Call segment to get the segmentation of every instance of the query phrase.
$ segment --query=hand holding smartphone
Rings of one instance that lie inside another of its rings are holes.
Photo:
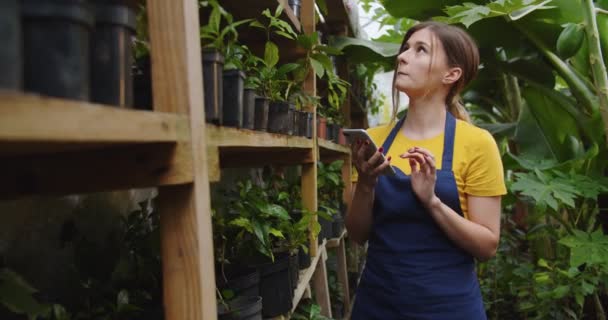
[[[344,136],[348,139],[350,144],[352,144],[358,140],[366,141],[370,142],[367,149],[369,153],[365,154],[367,159],[377,152],[378,148],[377,147],[371,138],[364,129],[343,129]],[[397,174],[395,170],[390,164],[381,174],[393,176]],[[386,160],[383,153],[381,156],[383,162]]]

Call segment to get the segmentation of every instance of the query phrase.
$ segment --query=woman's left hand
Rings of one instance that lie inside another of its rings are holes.
[[[408,158],[411,168],[411,176],[412,188],[414,192],[423,205],[428,206],[435,200],[436,166],[434,156],[427,150],[423,148],[415,147],[409,149],[407,153],[402,154],[400,158]]]

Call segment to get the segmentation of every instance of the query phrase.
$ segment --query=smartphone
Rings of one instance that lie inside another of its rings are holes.
[[[365,141],[369,141],[370,143],[367,148],[368,152],[366,155],[367,158],[371,157],[375,153],[376,153],[378,149],[374,142],[368,134],[365,129],[343,129],[343,134],[348,140],[350,144],[354,143],[358,140]],[[381,173],[383,174],[392,176],[396,175],[396,172],[392,165],[390,165]],[[384,163],[385,159],[384,154],[381,155],[383,161]]]

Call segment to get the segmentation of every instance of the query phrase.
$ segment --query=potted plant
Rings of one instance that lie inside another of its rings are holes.
[[[238,33],[236,28],[251,21],[248,19],[238,21],[234,21],[233,16],[220,6],[217,0],[205,0],[198,3],[203,8],[210,8],[208,23],[200,28],[200,37],[203,42],[202,44],[203,52],[202,56],[203,62],[203,72],[206,121],[218,124],[222,124],[223,116],[224,99],[223,88],[223,80],[224,60],[229,49],[233,49],[236,45],[238,38]],[[237,72],[229,72],[227,76],[237,82],[236,86],[231,84],[228,88],[238,90],[243,88],[237,84],[242,83],[243,76]],[[242,111],[242,93],[240,96],[241,109]],[[230,100],[230,105],[233,106],[234,102]],[[238,93],[235,98],[239,99]]]
[[[283,9],[279,5],[273,14],[267,9],[262,12],[264,24],[259,20],[253,21],[250,26],[263,29],[266,36],[266,40],[264,54],[264,59],[260,59],[258,67],[258,75],[259,79],[258,90],[261,95],[269,98],[268,132],[287,134],[293,134],[293,123],[295,106],[288,100],[290,90],[294,83],[293,81],[288,79],[288,74],[297,69],[300,65],[289,63],[277,67],[279,60],[279,50],[277,46],[271,39],[271,34],[293,40],[298,37],[289,24],[283,21],[280,17]]]

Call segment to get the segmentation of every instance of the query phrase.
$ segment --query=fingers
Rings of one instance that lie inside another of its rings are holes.
[[[390,165],[391,157],[390,155],[386,160],[373,170],[372,173],[373,176],[378,176]],[[379,155],[379,152],[378,153]]]
[[[436,165],[434,157],[429,151],[423,148],[416,147],[408,150],[408,153],[403,154],[399,157],[410,159],[410,164],[413,173],[420,171],[427,174],[434,175],[436,174]],[[421,168],[418,170],[418,166]]]

